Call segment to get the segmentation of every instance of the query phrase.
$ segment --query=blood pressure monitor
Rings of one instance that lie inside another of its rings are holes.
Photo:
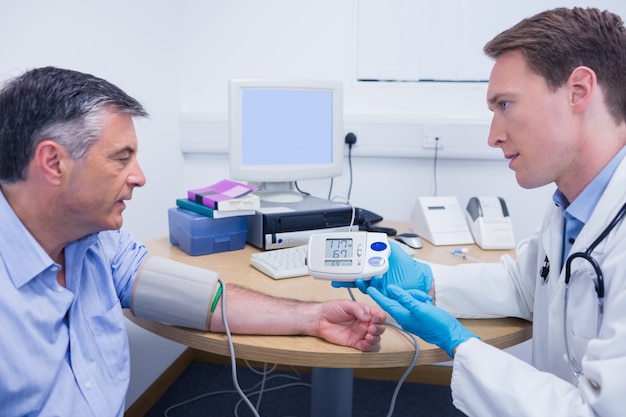
[[[307,258],[308,273],[315,278],[336,281],[353,281],[357,278],[367,279],[384,273],[389,269],[388,260],[390,249],[386,233],[368,232],[341,232],[312,234],[309,239]]]

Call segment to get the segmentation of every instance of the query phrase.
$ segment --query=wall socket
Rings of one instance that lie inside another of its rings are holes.
[[[423,136],[422,147],[425,149],[443,149],[444,139],[444,131],[443,127],[439,126],[425,126],[423,132]]]

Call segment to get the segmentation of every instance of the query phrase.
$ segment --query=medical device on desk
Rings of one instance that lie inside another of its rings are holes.
[[[473,244],[474,242],[464,215],[457,198],[452,196],[419,197],[411,215],[411,224],[414,232],[434,245],[450,245]]]
[[[308,246],[307,264],[310,274],[315,278],[326,280],[350,282],[358,278],[367,279],[384,274],[389,268],[388,258],[391,250],[386,233],[361,231],[359,232],[329,233],[315,234],[311,235]],[[410,334],[394,323],[386,322],[386,325],[394,328],[414,345],[415,352],[410,364],[396,385],[392,398],[388,415],[393,415],[397,396],[406,378],[415,367],[419,353],[419,345],[415,335]],[[347,288],[352,300],[356,300],[349,286]]]
[[[311,235],[308,246],[307,263],[309,274],[315,278],[336,281],[353,281],[357,278],[365,279],[384,274],[389,268],[388,260],[390,249],[386,233],[361,231],[357,232],[324,233]]]
[[[486,250],[493,249],[511,249],[515,248],[515,242],[512,223],[506,204],[503,198],[499,197],[472,197],[468,202],[466,209],[466,218],[475,241],[477,245]]]

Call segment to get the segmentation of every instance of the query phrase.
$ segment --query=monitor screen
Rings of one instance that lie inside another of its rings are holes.
[[[303,199],[294,186],[296,180],[326,178],[341,175],[343,167],[343,112],[341,83],[326,81],[262,80],[231,80],[229,92],[230,104],[229,112],[230,132],[230,175],[233,180],[247,181],[259,187],[257,192],[265,201],[294,202]]]

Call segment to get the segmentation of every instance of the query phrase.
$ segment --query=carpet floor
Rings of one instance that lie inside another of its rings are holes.
[[[180,417],[221,416],[250,417],[254,415],[235,389],[230,366],[203,362],[193,362],[147,414],[146,417]],[[263,369],[252,370],[246,367],[239,367],[237,373],[239,384],[248,397],[251,405],[255,407],[261,417],[310,417],[310,375],[295,372],[275,371],[266,373],[265,383],[260,399],[258,394],[263,380]],[[404,383],[398,393],[391,416],[396,417],[462,417],[466,416],[452,405],[451,395],[449,386],[410,383]],[[354,378],[352,416],[357,417],[380,417],[389,416],[396,382]]]

